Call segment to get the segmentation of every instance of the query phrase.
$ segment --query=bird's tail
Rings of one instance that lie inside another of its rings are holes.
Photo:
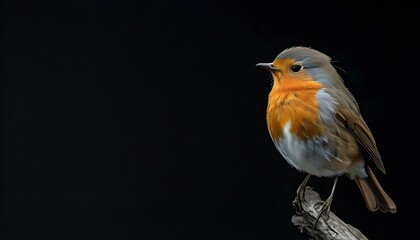
[[[362,194],[365,201],[367,207],[370,211],[374,211],[379,210],[383,212],[396,213],[397,209],[394,202],[383,189],[376,178],[369,166],[366,166],[368,177],[364,178],[354,178]]]

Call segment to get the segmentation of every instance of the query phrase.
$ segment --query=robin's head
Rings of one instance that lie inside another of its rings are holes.
[[[255,66],[271,71],[274,81],[274,87],[278,84],[286,84],[287,80],[295,81],[293,85],[298,84],[296,83],[304,84],[309,81],[314,81],[326,86],[338,84],[342,83],[341,79],[335,69],[331,64],[331,58],[323,53],[308,47],[293,47],[286,49],[279,54],[272,63],[260,63]]]

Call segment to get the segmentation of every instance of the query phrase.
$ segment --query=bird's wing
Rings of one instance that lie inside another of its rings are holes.
[[[353,134],[357,139],[360,144],[365,148],[370,155],[377,166],[385,174],[385,168],[380,155],[376,147],[376,143],[370,130],[365,122],[361,116],[357,113],[351,110],[336,109],[337,116],[344,124]]]

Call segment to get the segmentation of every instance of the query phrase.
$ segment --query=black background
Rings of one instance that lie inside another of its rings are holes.
[[[368,211],[355,184],[344,177],[339,181],[332,207],[334,213],[363,232],[370,239],[382,239],[393,236],[414,236],[415,229],[407,218],[413,217],[416,204],[413,195],[417,177],[414,165],[417,160],[411,153],[416,151],[414,139],[419,122],[410,109],[418,79],[417,41],[419,8],[401,3],[355,3],[323,5],[292,1],[88,1],[24,2],[10,1],[2,3],[2,92],[1,239],[308,239],[290,222],[295,210],[291,204],[297,187],[305,176],[289,166],[275,149],[267,132],[265,120],[266,102],[271,83],[268,74],[254,68],[257,62],[270,62],[284,48],[299,45],[313,47],[331,56],[349,88],[358,100],[362,112],[375,137],[387,171],[386,176],[375,170],[381,183],[398,205],[398,214],[388,214]],[[325,198],[330,190],[333,180],[312,178],[310,182]]]

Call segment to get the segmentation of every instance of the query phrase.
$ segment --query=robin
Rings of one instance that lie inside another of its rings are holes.
[[[365,160],[368,156],[383,174],[385,170],[373,136],[362,116],[357,102],[346,86],[338,73],[331,63],[331,58],[325,54],[312,48],[299,46],[289,48],[279,53],[272,63],[260,63],[255,66],[268,70],[272,74],[273,82],[269,95],[266,116],[267,127],[274,145],[288,163],[299,171],[307,173],[306,177],[297,190],[297,198],[300,200],[310,176],[335,178],[331,193],[324,203],[328,212],[332,201],[338,178],[344,175],[355,181],[369,210],[393,213],[397,211],[395,203],[383,189],[374,174],[371,168]]]

